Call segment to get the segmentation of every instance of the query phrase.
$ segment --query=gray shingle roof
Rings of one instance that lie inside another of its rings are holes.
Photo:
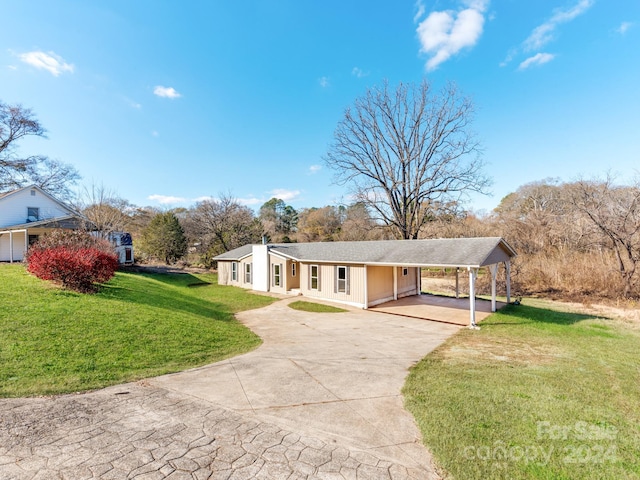
[[[300,243],[277,244],[269,244],[270,251],[300,261],[308,262],[351,263],[390,265],[449,266],[454,267],[481,266],[495,263],[496,249],[499,257],[509,258],[516,255],[512,248],[500,237],[480,237],[478,238],[459,238],[416,240],[397,240],[375,241]],[[252,245],[247,245],[215,257],[215,260],[238,260],[252,253]]]

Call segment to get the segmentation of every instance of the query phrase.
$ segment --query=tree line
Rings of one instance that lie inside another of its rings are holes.
[[[491,181],[484,173],[482,149],[471,128],[475,116],[473,102],[450,83],[438,92],[426,81],[416,84],[372,86],[345,111],[323,161],[336,173],[335,182],[349,187],[353,204],[296,209],[275,197],[264,203],[256,213],[227,193],[185,208],[167,211],[135,206],[102,186],[85,187],[74,203],[100,232],[127,231],[133,233],[138,258],[155,258],[165,262],[186,261],[210,267],[216,255],[248,243],[260,243],[265,236],[270,242],[296,242],[489,236],[503,236],[519,254],[512,268],[514,287],[524,294],[541,293],[583,297],[640,298],[638,263],[640,259],[640,181],[616,183],[611,175],[600,179],[571,181],[545,180],[522,185],[505,197],[494,211],[481,217],[463,208],[470,192],[486,193]],[[16,142],[27,136],[44,137],[46,132],[28,108],[0,103],[0,192],[34,182],[64,200],[72,200],[72,187],[81,177],[71,165],[43,156],[19,156]]]

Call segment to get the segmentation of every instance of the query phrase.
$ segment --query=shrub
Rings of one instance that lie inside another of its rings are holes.
[[[30,248],[27,255],[28,271],[39,278],[56,282],[69,289],[85,293],[95,291],[95,283],[104,283],[113,277],[118,266],[118,260],[110,245],[106,241],[96,239],[84,232],[72,232],[56,231],[44,236]]]

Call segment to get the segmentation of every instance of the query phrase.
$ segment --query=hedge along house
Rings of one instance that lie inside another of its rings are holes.
[[[302,295],[341,303],[363,308],[367,308],[408,296],[421,294],[421,267],[441,267],[467,270],[469,275],[470,309],[470,326],[475,327],[475,284],[479,268],[487,267],[491,273],[492,311],[496,310],[496,286],[498,266],[504,264],[506,271],[506,298],[510,303],[510,261],[517,253],[500,237],[443,239],[302,243],[246,245],[220,255],[214,258],[218,263],[218,283],[222,285],[232,285],[259,291]]]

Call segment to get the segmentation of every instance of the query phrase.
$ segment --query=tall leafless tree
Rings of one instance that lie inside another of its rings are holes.
[[[584,214],[603,235],[606,245],[614,251],[618,266],[618,271],[624,283],[623,297],[628,298],[636,295],[637,270],[640,263],[640,180],[636,180],[635,184],[630,186],[623,186],[615,185],[612,177],[608,175],[604,181],[594,180],[590,181],[582,180],[575,183],[572,200],[575,207]]]
[[[255,243],[259,242],[263,231],[263,227],[250,208],[240,204],[231,194],[221,194],[218,199],[206,200],[197,203],[184,220],[185,230],[192,243],[197,245],[197,250],[205,264],[209,265],[211,257],[249,243]]]
[[[84,188],[80,197],[78,208],[92,224],[90,228],[95,228],[106,239],[110,233],[122,231],[128,231],[128,226],[131,222],[130,212],[133,208],[127,200],[121,198],[113,191],[109,189],[102,184],[98,185],[94,183],[89,187]]]
[[[483,164],[480,158],[480,146],[470,129],[474,114],[473,102],[461,95],[453,84],[449,84],[439,93],[434,92],[426,80],[418,85],[402,83],[391,89],[386,81],[380,88],[371,88],[346,110],[334,133],[334,139],[325,158],[327,165],[335,170],[337,184],[351,184],[356,200],[366,205],[402,239],[416,239],[421,228],[428,220],[434,201],[442,204],[458,199],[468,192],[485,192],[490,182],[482,172]]]
[[[23,138],[32,136],[46,138],[46,130],[35,117],[31,110],[20,105],[9,105],[0,101],[0,191],[9,190],[31,184],[35,184],[55,195],[60,199],[68,201],[74,196],[70,188],[81,178],[74,166],[40,155],[36,155],[24,157],[18,154],[17,143]]]

